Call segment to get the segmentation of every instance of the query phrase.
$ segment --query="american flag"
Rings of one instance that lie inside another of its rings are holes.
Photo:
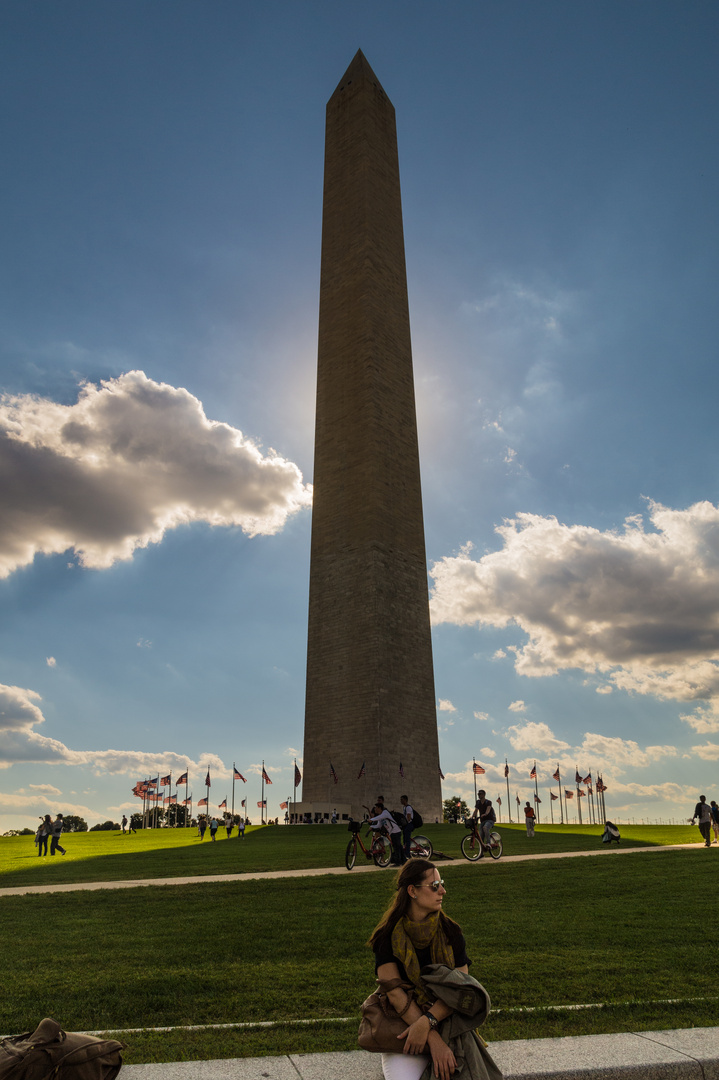
[[[365,774],[366,770],[365,766],[366,762],[363,762],[360,771],[359,771],[357,779],[361,779]]]
[[[501,806],[502,804],[501,796],[498,795],[496,799],[498,805]]]
[[[591,785],[592,781],[591,771],[583,780],[582,782],[586,785]]]
[[[541,798],[535,792],[534,797],[535,804],[536,803],[541,803]]]
[[[486,770],[478,763],[474,762],[473,767],[473,774],[485,774]]]
[[[559,784],[560,780],[560,772],[559,767],[558,765],[556,770],[553,774],[553,779],[557,781]]]
[[[226,798],[219,804],[218,805],[218,809],[226,809],[227,807],[227,800]]]
[[[288,807],[288,803],[286,802],[282,802],[279,804],[281,809],[285,809],[285,811]]]
[[[176,786],[184,785],[186,786],[188,782],[188,773],[184,772],[176,782]]]
[[[233,779],[240,780],[245,783],[247,782],[243,775],[233,766]]]
[[[329,766],[330,770],[330,773],[333,780],[334,784],[338,784],[338,777],[334,768],[331,761]]]
[[[205,784],[206,787],[210,787],[211,785],[210,773],[209,769],[208,769],[206,777]]]
[[[516,802],[519,807],[520,804],[520,798],[517,793],[516,798]]]
[[[198,801],[198,807],[201,806],[206,806],[208,805],[208,801],[206,797]]]
[[[257,802],[257,807],[260,808],[266,807],[267,803],[267,800],[262,800]]]
[[[574,792],[565,788],[565,799],[572,799],[574,796]]]
[[[578,788],[577,793],[578,797],[586,797],[586,792]]]
[[[575,782],[578,784],[583,783],[582,778],[578,770],[575,770]]]
[[[244,798],[241,802],[241,806],[245,807],[246,805],[246,801]]]
[[[509,775],[509,767],[507,763],[505,763],[504,775],[506,779]]]
[[[532,769],[529,775],[530,775],[530,779],[536,779],[537,775],[536,767],[536,763]]]
[[[272,784],[272,781],[268,775],[264,767],[263,766],[261,775],[264,782],[268,784]]]
[[[191,804],[192,800],[192,793],[190,796],[186,798],[182,801],[182,805],[188,806],[187,805]]]
[[[164,787],[165,786],[169,786],[171,783],[171,774],[162,777],[160,781],[160,786]]]
[[[553,801],[555,801],[560,797],[558,796],[552,792],[550,792],[550,799]]]
[[[158,782],[159,776],[155,778],[148,781],[148,785],[155,786],[159,783]]]
[[[294,786],[297,787],[301,782],[302,777],[299,769],[295,763],[294,770]]]

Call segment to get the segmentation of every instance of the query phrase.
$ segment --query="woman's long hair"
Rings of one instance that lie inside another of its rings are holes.
[[[419,886],[428,871],[433,871],[437,868],[428,859],[418,858],[408,860],[402,867],[397,876],[395,893],[391,902],[373,931],[367,943],[373,949],[382,939],[391,934],[397,922],[409,912],[412,900],[408,892],[409,886]],[[443,927],[454,922],[442,912],[440,916]]]

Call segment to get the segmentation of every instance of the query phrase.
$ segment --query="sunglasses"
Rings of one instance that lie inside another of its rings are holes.
[[[428,884],[422,884],[414,886],[417,888],[424,887],[431,888],[434,892],[438,892],[440,887],[444,887],[445,883],[442,879],[440,879]]]

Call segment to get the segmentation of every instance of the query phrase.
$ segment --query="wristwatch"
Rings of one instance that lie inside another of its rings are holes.
[[[426,1018],[429,1020],[430,1026],[430,1031],[435,1030],[438,1026],[440,1021],[433,1015],[431,1011],[425,1013]]]

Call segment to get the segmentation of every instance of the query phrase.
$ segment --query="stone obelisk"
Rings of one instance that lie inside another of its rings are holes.
[[[327,104],[321,266],[317,391],[302,808],[322,804],[349,807],[355,816],[380,793],[390,808],[399,808],[399,794],[406,793],[428,821],[442,814],[435,696],[395,116],[394,108],[360,50]]]

